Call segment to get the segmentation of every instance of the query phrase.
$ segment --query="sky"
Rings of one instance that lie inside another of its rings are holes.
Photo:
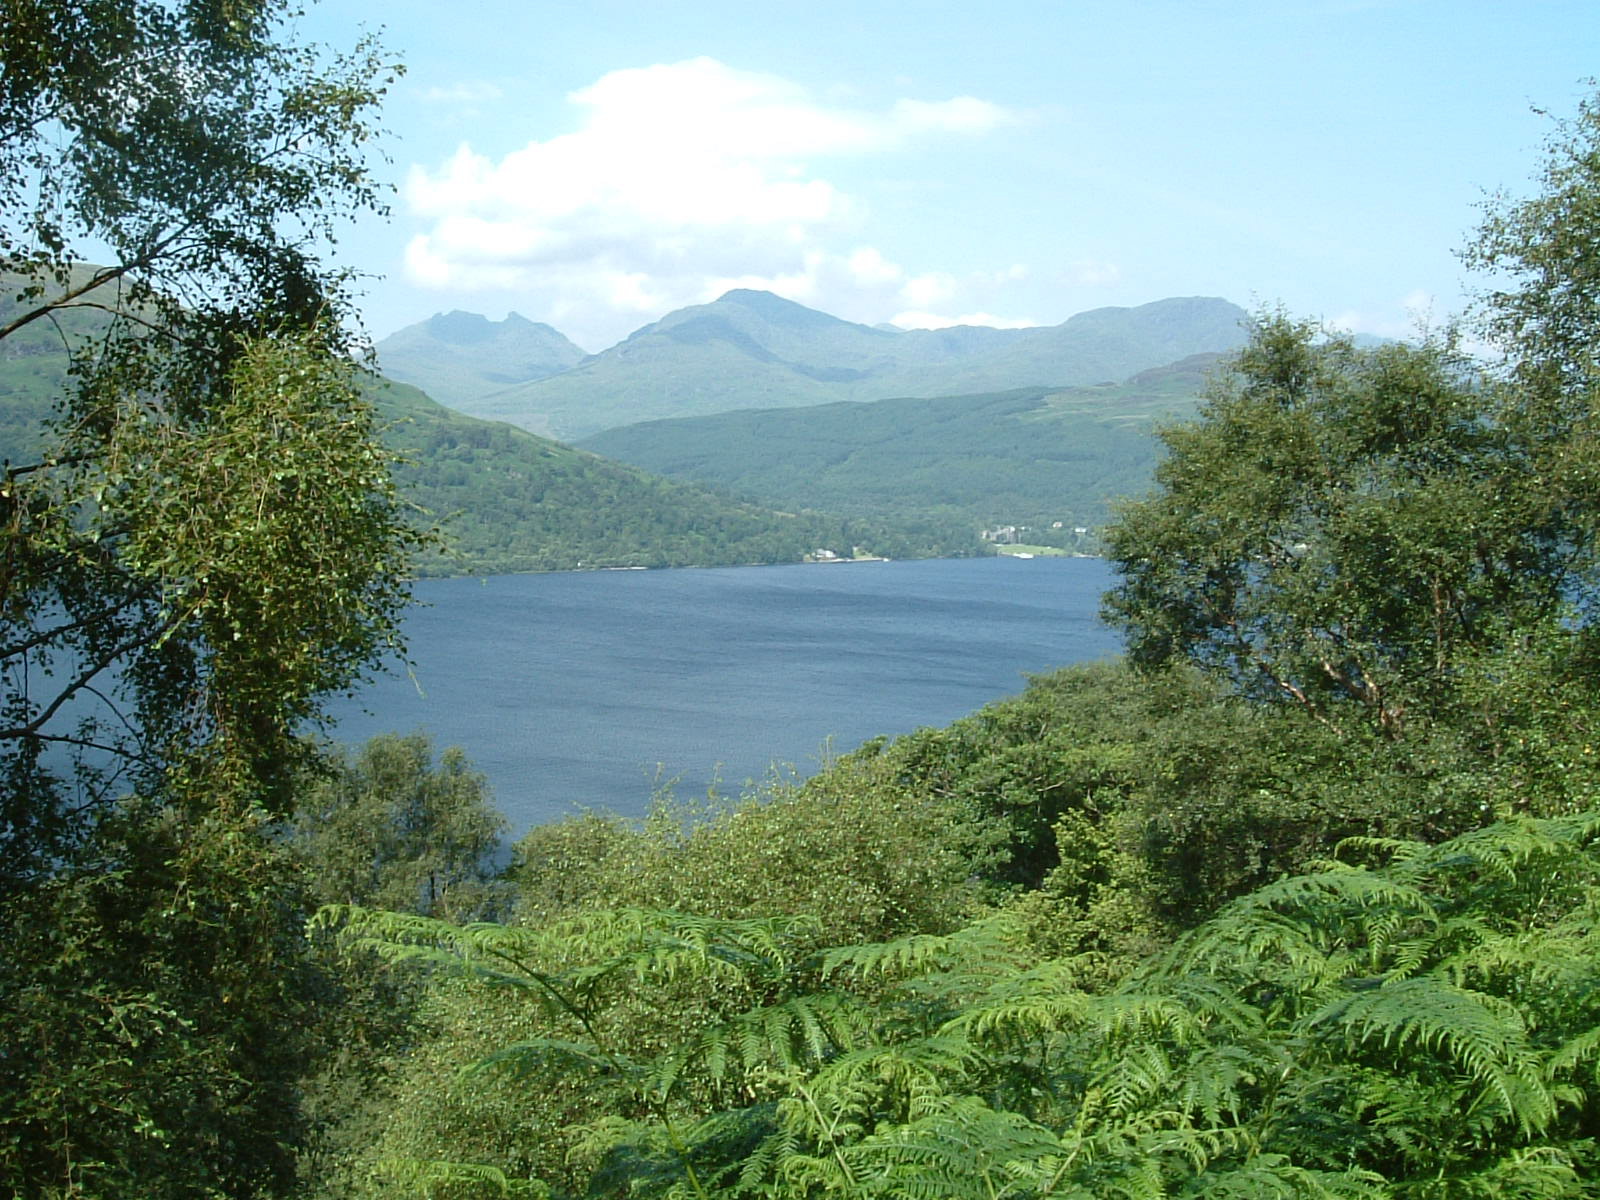
[[[1220,296],[1250,308],[1274,306],[1351,331],[1400,337],[1463,310],[1476,283],[1456,259],[1492,195],[1529,195],[1557,118],[1572,115],[1600,67],[1600,2],[1581,0],[1062,0],[1055,3],[943,3],[555,0],[323,0],[296,23],[298,37],[342,48],[371,33],[406,69],[385,100],[382,178],[394,187],[389,218],[365,220],[340,240],[340,261],[366,274],[362,306],[367,332],[377,339],[438,312],[461,310],[547,322],[593,353],[677,308],[710,301],[732,287],[758,287],[851,321],[921,329],[951,324],[1054,325],[1083,310],[1183,296]]]

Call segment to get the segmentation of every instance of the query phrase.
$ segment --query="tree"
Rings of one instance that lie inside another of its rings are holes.
[[[259,786],[281,785],[296,723],[314,714],[314,696],[341,686],[392,638],[409,532],[387,482],[386,457],[371,448],[371,417],[342,358],[343,276],[314,257],[338,218],[377,200],[361,156],[384,71],[369,46],[325,68],[311,51],[270,40],[284,9],[278,0],[172,5],[143,0],[8,2],[0,35],[0,270],[14,294],[0,329],[0,342],[50,327],[71,353],[73,379],[60,397],[41,458],[7,465],[0,486],[0,525],[6,529],[0,603],[7,631],[0,653],[5,682],[0,764],[9,785],[0,867],[10,883],[47,869],[119,788],[164,785],[177,758],[241,771]],[[68,789],[64,755],[45,758],[49,746],[83,749]],[[110,253],[109,266],[82,265]]]
[[[10,951],[0,990],[4,1091],[0,1178],[18,1194],[242,1195],[287,1188],[299,1120],[295,1084],[310,1016],[298,870],[271,834],[306,752],[299,735],[320,705],[396,642],[411,533],[346,354],[344,275],[321,260],[337,222],[380,201],[365,161],[373,108],[391,74],[369,44],[336,58],[282,38],[283,0],[4,0],[0,48],[0,345],[55,337],[73,362],[36,459],[5,464],[0,484],[0,930]]]
[[[386,735],[371,739],[352,760],[342,755],[327,775],[308,786],[298,806],[293,839],[311,865],[313,891],[321,903],[361,905],[459,920],[475,919],[494,907],[490,883],[496,871],[495,855],[507,822],[489,804],[487,778],[472,769],[460,747],[446,749],[435,767],[429,737],[419,732],[405,737]]]
[[[1559,627],[1576,592],[1591,585],[1592,558],[1573,508],[1549,489],[1541,468],[1543,453],[1519,426],[1504,420],[1509,390],[1472,374],[1447,340],[1367,350],[1279,314],[1257,319],[1248,344],[1212,388],[1197,420],[1163,434],[1168,450],[1153,496],[1125,507],[1105,538],[1123,579],[1107,596],[1106,614],[1128,632],[1131,657],[1147,666],[1188,659],[1257,699],[1291,702],[1334,725],[1353,707],[1394,738],[1413,716],[1447,709],[1474,663],[1533,630]]]
[[[1124,508],[1107,541],[1124,578],[1107,599],[1106,614],[1128,632],[1134,661],[1149,666],[1189,659],[1254,698],[1288,702],[1343,730],[1356,710],[1392,739],[1418,725],[1452,724],[1462,752],[1508,762],[1533,745],[1552,749],[1548,763],[1522,762],[1515,773],[1554,779],[1589,732],[1597,609],[1596,514],[1600,510],[1600,407],[1596,405],[1600,312],[1600,102],[1592,96],[1552,137],[1536,196],[1520,201],[1496,198],[1463,258],[1492,274],[1477,311],[1478,327],[1501,354],[1494,364],[1467,362],[1448,336],[1368,351],[1276,313],[1263,316],[1195,422],[1164,434],[1169,453],[1150,498]]]
[[[1600,92],[1581,102],[1576,118],[1559,121],[1548,144],[1537,195],[1515,202],[1502,194],[1488,205],[1483,224],[1462,255],[1466,264],[1492,274],[1480,297],[1479,313],[1485,332],[1508,356],[1510,369],[1524,388],[1574,398],[1593,395],[1600,361],[1600,140]],[[1583,415],[1569,408],[1567,416]]]
[[[1564,507],[1574,549],[1591,550],[1598,532],[1593,492],[1600,474],[1600,91],[1583,101],[1575,118],[1556,122],[1534,196],[1515,202],[1502,195],[1489,204],[1482,225],[1462,256],[1466,263],[1487,273],[1489,279],[1479,295],[1476,315],[1481,331],[1503,356],[1499,371],[1510,384],[1500,419],[1518,435],[1556,504]]]

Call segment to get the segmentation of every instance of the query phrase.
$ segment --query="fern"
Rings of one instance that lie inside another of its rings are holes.
[[[1335,1024],[1351,1030],[1360,1041],[1379,1040],[1383,1047],[1401,1051],[1409,1044],[1446,1055],[1445,1065],[1464,1069],[1474,1082],[1498,1100],[1503,1113],[1526,1133],[1538,1132],[1554,1115],[1554,1103],[1537,1060],[1527,1043],[1526,1031],[1515,1007],[1506,1002],[1461,989],[1436,979],[1420,978],[1396,981],[1381,988],[1355,994],[1333,1004],[1312,1018],[1309,1025]]]
[[[1012,1113],[994,1110],[974,1096],[949,1097],[930,1113],[863,1138],[844,1153],[862,1191],[917,1200],[1002,1200],[1006,1197],[1036,1195],[1042,1183],[1053,1175],[1062,1157],[1061,1139],[1049,1130]]]
[[[1391,1194],[1380,1175],[1363,1171],[1328,1172],[1309,1169],[1295,1164],[1282,1155],[1261,1155],[1241,1165],[1200,1174],[1186,1189],[1187,1194],[1203,1196],[1210,1200],[1388,1200]]]
[[[1017,962],[1012,921],[1002,914],[947,935],[916,934],[885,943],[841,947],[826,951],[822,957],[822,976],[827,980],[844,973],[861,980],[875,975],[887,978],[904,978],[908,976],[974,972],[980,965],[986,969],[979,973],[992,978],[995,973],[1015,969]]]
[[[1600,814],[1505,824],[1439,845],[1349,841],[1340,852],[1367,859],[1281,880],[1237,901],[1104,995],[1083,991],[1079,961],[1027,962],[1003,917],[954,933],[810,953],[814,926],[800,920],[726,921],[668,912],[595,913],[540,930],[457,927],[348,910],[326,917],[390,958],[528,996],[534,1034],[481,1060],[465,1080],[495,1072],[531,1087],[564,1068],[617,1095],[616,1115],[582,1131],[592,1194],[774,1200],[830,1194],[933,1200],[1141,1198],[1592,1197],[1600,1107]]]

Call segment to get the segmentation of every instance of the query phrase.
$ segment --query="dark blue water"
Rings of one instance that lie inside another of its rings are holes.
[[[733,792],[776,767],[811,773],[829,745],[841,753],[878,734],[893,735],[955,719],[1024,686],[1024,675],[1115,653],[1118,639],[1094,615],[1110,573],[1099,559],[993,559],[557,574],[423,581],[406,627],[417,677],[386,676],[338,711],[337,738],[354,743],[380,732],[427,729],[438,747],[460,744],[489,779],[514,835],[586,806],[640,816],[656,783],[675,779],[678,795],[701,794],[718,779],[720,792]]]

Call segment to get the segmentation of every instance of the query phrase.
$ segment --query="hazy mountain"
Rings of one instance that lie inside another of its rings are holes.
[[[560,373],[584,359],[584,352],[553,327],[529,321],[514,312],[498,323],[478,314],[453,311],[404,328],[376,344],[380,369],[388,378],[418,386],[439,402],[456,407],[493,392]]]
[[[606,566],[727,565],[760,562],[792,562],[821,547],[846,555],[855,544],[894,557],[968,553],[977,548],[973,530],[919,517],[910,522],[866,521],[813,512],[779,513],[683,481],[673,481],[542,438],[519,428],[469,417],[436,403],[415,387],[372,376],[366,386],[379,409],[386,440],[408,460],[395,470],[402,496],[442,521],[453,550],[417,564],[424,573],[543,570]],[[53,322],[41,321],[6,340],[0,359],[0,461],[33,462],[45,444],[45,426],[67,381],[67,343],[101,329],[109,318],[97,309],[74,309]],[[0,321],[14,309],[12,281],[0,275]],[[469,332],[482,318],[454,324]]]
[[[1159,421],[1189,415],[1219,356],[1207,353],[1137,374],[1122,384],[1020,389],[990,394],[845,402],[797,408],[734,411],[709,416],[653,421],[599,433],[581,443],[586,448],[664,475],[727,489],[752,501],[780,508],[828,505],[848,512],[890,517],[920,514],[966,520],[971,526],[1009,524],[1094,528],[1106,520],[1109,500],[1145,490],[1160,449],[1151,429]]]
[[[569,440],[645,419],[702,415],[741,409],[781,408],[901,396],[930,397],[1028,387],[1059,387],[1115,380],[1192,354],[1230,350],[1243,343],[1243,310],[1221,299],[1170,299],[1132,308],[1107,308],[1081,314],[1058,326],[1023,330],[958,327],[934,331],[894,331],[847,322],[761,291],[735,290],[709,304],[678,310],[565,372],[462,403],[465,410]]]

